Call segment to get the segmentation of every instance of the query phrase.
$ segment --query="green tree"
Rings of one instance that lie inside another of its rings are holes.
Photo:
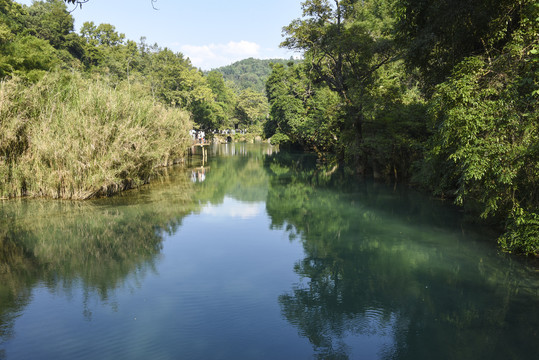
[[[267,99],[263,94],[248,88],[247,90],[242,90],[238,96],[238,101],[236,109],[236,117],[238,118],[240,126],[253,127],[260,127],[265,120],[268,114],[268,103]]]
[[[306,114],[305,108],[302,100],[305,90],[302,80],[305,80],[302,72],[292,67],[286,68],[281,64],[272,65],[272,72],[266,84],[266,91],[270,107],[270,118],[265,127],[265,134],[268,138],[272,137],[272,143],[289,142],[295,143],[300,141],[297,137],[297,125],[305,118]]]
[[[7,76],[18,75],[34,81],[44,74],[44,72],[62,63],[59,52],[52,47],[49,41],[32,35],[31,27],[28,23],[29,17],[27,13],[27,8],[20,5],[10,0],[0,0],[0,79]]]
[[[234,128],[237,119],[234,118],[235,114],[234,114],[238,101],[238,97],[230,87],[225,82],[223,75],[217,71],[211,71],[206,76],[207,83],[215,96],[217,123],[217,128],[223,129],[228,128]]]
[[[308,77],[304,66],[291,63],[286,67],[280,64],[273,65],[273,71],[267,82],[267,94],[270,105],[270,117],[265,127],[267,137],[272,136],[273,143],[288,142],[298,144],[304,148],[315,151],[320,154],[335,151],[341,125],[340,115],[341,107],[339,96],[323,84],[315,85]]]
[[[37,80],[41,77],[48,71],[61,64],[57,51],[52,47],[48,41],[31,36],[18,37],[10,44],[9,55],[7,61],[7,69],[9,69],[6,75],[17,75],[33,81]]]
[[[27,31],[38,37],[49,41],[51,45],[57,49],[63,48],[66,42],[67,36],[73,31],[74,25],[74,20],[70,13],[66,10],[66,6],[61,0],[48,0],[44,1],[35,1],[27,8],[28,16],[26,21]]]
[[[309,71],[316,81],[322,81],[341,98],[344,113],[341,131],[343,136],[343,141],[347,144],[342,151],[348,151],[356,163],[365,162],[366,158],[363,149],[365,117],[365,106],[370,101],[367,90],[376,79],[376,71],[382,66],[394,60],[398,54],[394,48],[390,32],[393,23],[391,13],[392,1],[358,1],[348,0],[340,1],[318,0],[307,0],[302,5],[304,18],[293,21],[290,25],[284,28],[286,39],[281,45],[287,48],[304,52],[306,61],[309,65]]]
[[[184,58],[183,54],[174,52],[166,48],[150,55],[151,67],[147,69],[154,93],[166,103],[186,109],[192,110],[198,106],[203,106],[204,103],[213,101],[213,94],[201,72],[192,66],[189,60]],[[199,118],[194,121],[200,122],[204,119]]]
[[[0,23],[3,29],[9,29],[13,34],[21,32],[24,27],[24,23],[26,18],[26,14],[23,8],[23,6],[11,0],[0,0]]]
[[[80,30],[81,35],[84,40],[84,52],[85,56],[84,61],[89,66],[95,66],[102,69],[106,69],[113,74],[123,76],[126,72],[126,67],[121,64],[127,57],[123,50],[125,45],[125,35],[117,32],[114,26],[109,24],[100,24],[96,26],[93,22],[85,22],[82,26]]]
[[[73,32],[74,20],[71,14],[67,11],[66,6],[61,0],[47,0],[45,1],[36,1],[30,6],[26,8],[27,12],[25,19],[25,33],[33,35],[41,39],[47,40],[55,49],[62,50],[66,50],[75,58],[82,60],[84,56],[84,41],[80,36]],[[64,56],[67,62],[69,57]]]

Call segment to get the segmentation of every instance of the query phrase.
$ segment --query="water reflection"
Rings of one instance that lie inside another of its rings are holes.
[[[222,145],[213,145],[209,150],[210,156],[210,160],[206,168],[206,182],[197,184],[197,198],[201,204],[211,204],[215,205],[222,204],[225,197],[226,196],[245,202],[264,202],[267,196],[269,179],[268,174],[265,170],[263,164],[267,154],[276,152],[275,148],[268,145],[264,145],[244,143],[231,143]],[[195,162],[192,166],[198,166]]]
[[[403,359],[460,358],[529,359],[539,351],[539,289],[536,265],[499,254],[488,240],[490,234],[478,234],[476,228],[462,225],[460,214],[405,188],[395,188],[358,180],[348,171],[318,164],[314,157],[275,152],[274,148],[249,144],[231,144],[209,148],[207,161],[195,153],[186,168],[174,170],[148,187],[112,198],[81,203],[38,201],[0,202],[0,341],[8,344],[9,356],[32,357],[48,347],[48,338],[71,349],[70,354],[95,359],[120,354],[143,358],[307,358],[336,359],[356,358]],[[51,337],[27,333],[36,327],[34,321],[50,304],[61,308],[62,302],[48,303],[43,293],[76,298],[82,292],[82,303],[67,300],[68,309],[56,310],[61,319],[50,328]],[[74,339],[65,339],[68,320],[79,332]],[[85,353],[87,341],[107,345]],[[204,181],[192,181],[192,174],[200,171],[204,170]],[[34,341],[35,350],[28,350],[27,341]],[[21,325],[30,308],[35,312]],[[7,357],[0,349],[0,359]]]
[[[128,277],[136,282],[155,269],[155,263],[162,248],[162,234],[175,232],[186,214],[197,209],[193,199],[193,186],[188,182],[183,169],[178,168],[157,181],[157,184],[110,199],[104,199],[87,202],[72,202],[29,200],[12,201],[0,203],[0,339],[9,339],[14,319],[30,301],[33,287],[43,286],[53,293],[69,293],[76,287],[82,288],[88,299],[93,294],[105,303],[110,299],[116,289],[122,286]],[[82,312],[89,318],[92,309],[84,308]]]
[[[232,142],[221,145],[219,144],[213,144],[210,148],[210,153],[214,156],[228,157],[233,156],[258,156],[256,157],[268,156],[279,152],[278,147],[270,146],[266,144],[257,143],[255,144],[242,142],[236,143]]]
[[[533,266],[525,267],[517,260],[502,256],[475,231],[460,227],[460,217],[410,191],[393,190],[384,186],[353,180],[346,174],[337,172],[330,176],[312,160],[302,161],[283,153],[267,158],[266,165],[271,179],[267,202],[267,210],[274,228],[287,228],[291,239],[302,242],[306,256],[293,268],[300,280],[292,289],[278,297],[283,316],[298,329],[300,335],[309,339],[318,357],[322,359],[338,359],[359,357],[397,359],[463,358],[518,359],[530,358],[539,351],[539,322],[538,280]]]
[[[262,166],[264,154],[269,152],[262,147],[245,144],[211,148],[210,163],[204,166],[202,158],[198,158],[196,153],[189,159],[188,168],[179,167],[167,170],[163,177],[154,180],[151,185],[110,198],[84,202],[70,202],[39,200],[24,200],[0,202],[0,345],[11,338],[15,322],[32,300],[33,294],[38,288],[46,288],[48,292],[69,297],[73,292],[82,291],[84,299],[80,311],[86,320],[92,320],[92,307],[96,299],[115,310],[119,305],[115,299],[126,287],[142,283],[149,273],[155,273],[163,247],[163,236],[176,233],[185,215],[201,213],[212,216],[225,215],[246,220],[261,213],[267,193],[268,177]],[[231,203],[237,204],[224,212],[217,205],[223,203],[227,196],[241,201]],[[233,157],[226,161],[224,154]],[[5,358],[1,349],[0,359]]]
[[[191,180],[193,183],[206,181],[205,180],[206,176],[206,171],[210,170],[209,169],[204,167],[205,166],[201,166],[196,168],[191,169]]]

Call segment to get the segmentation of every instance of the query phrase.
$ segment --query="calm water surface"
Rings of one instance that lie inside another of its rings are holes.
[[[184,168],[171,169],[167,176],[150,186],[109,199],[88,202],[18,201],[0,203],[0,359],[453,359],[536,359],[539,352],[539,275],[537,263],[500,254],[492,244],[490,231],[464,225],[459,212],[447,204],[438,203],[407,189],[360,181],[342,172],[321,168],[312,157],[279,153],[261,145],[230,144],[211,148],[208,162],[202,164],[197,156]]]

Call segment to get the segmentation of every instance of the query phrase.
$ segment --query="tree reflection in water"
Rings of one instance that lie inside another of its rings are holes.
[[[268,158],[265,165],[271,177],[266,209],[272,220],[272,228],[288,228],[290,239],[302,242],[306,257],[293,268],[301,280],[290,291],[278,297],[283,316],[311,342],[320,359],[344,359],[360,352],[362,356],[392,359],[445,358],[488,358],[493,359],[524,358],[539,351],[539,337],[536,325],[539,317],[538,280],[532,276],[533,266],[523,266],[519,261],[500,254],[471,228],[462,225],[459,215],[407,189],[401,190],[358,180],[343,172],[331,173],[311,160],[305,161],[281,153]]]
[[[167,175],[155,181],[156,185],[147,186],[112,198],[81,202],[34,200],[22,200],[0,203],[0,338],[5,340],[10,337],[14,320],[27,304],[35,287],[44,286],[53,293],[70,292],[74,286],[80,286],[86,299],[95,293],[102,302],[115,304],[111,299],[115,290],[125,285],[127,279],[136,283],[155,268],[155,264],[162,247],[162,234],[175,232],[184,216],[197,208],[193,199],[193,187],[183,169],[177,168]],[[84,315],[89,318],[92,312],[85,300]]]
[[[30,303],[34,290],[45,287],[49,293],[62,294],[81,288],[86,300],[81,313],[90,321],[96,298],[114,311],[116,297],[124,290],[140,283],[158,267],[164,235],[176,233],[185,215],[218,206],[228,197],[247,203],[265,203],[272,229],[286,229],[292,241],[300,242],[304,253],[293,269],[299,280],[275,289],[283,318],[311,343],[317,357],[325,359],[359,358],[414,359],[447,358],[525,359],[539,352],[538,325],[538,281],[534,266],[501,254],[472,228],[462,225],[460,215],[407,189],[360,181],[345,171],[319,165],[313,157],[301,157],[287,153],[268,153],[268,148],[236,144],[210,149],[210,154],[221,153],[205,165],[206,181],[193,183],[190,179],[191,170],[173,172],[159,184],[112,198],[83,203],[38,201],[0,202],[0,342],[10,337],[15,320]],[[301,339],[290,339],[291,346],[303,343]]]
[[[120,288],[140,284],[148,273],[154,271],[162,249],[163,235],[176,233],[184,217],[191,213],[197,213],[207,204],[222,204],[226,194],[245,201],[264,201],[267,195],[268,175],[262,166],[264,157],[270,147],[253,146],[245,144],[233,144],[233,146],[211,148],[212,155],[220,154],[204,170],[213,180],[194,184],[190,179],[191,172],[202,167],[201,160],[195,155],[189,162],[190,169],[179,167],[167,170],[163,177],[153,180],[152,184],[111,198],[82,202],[39,200],[19,200],[0,202],[0,344],[11,337],[14,322],[31,300],[33,290],[42,285],[53,293],[64,293],[68,295],[75,289],[80,287],[84,297],[82,313],[90,321],[92,316],[91,299],[96,297],[103,303],[115,307],[114,295]],[[229,154],[232,158],[224,159]]]

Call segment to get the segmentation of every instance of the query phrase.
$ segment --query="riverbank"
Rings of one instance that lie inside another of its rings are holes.
[[[29,84],[17,79],[7,80],[0,83],[0,198],[27,197],[43,197],[69,199],[83,199],[112,194],[147,183],[160,172],[160,168],[183,160],[190,141],[188,131],[192,126],[190,115],[186,111],[168,107],[156,101],[142,85],[122,83],[112,88],[104,79],[90,80],[77,73],[50,73],[35,84]]]

